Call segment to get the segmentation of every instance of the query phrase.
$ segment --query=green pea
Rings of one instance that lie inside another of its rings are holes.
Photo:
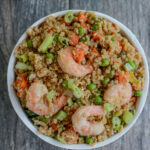
[[[131,112],[127,111],[126,110],[123,114],[123,121],[127,124],[131,123],[133,119],[133,114]]]
[[[94,99],[94,104],[98,105],[102,104],[102,98],[100,96],[96,96]]]
[[[104,104],[104,109],[108,112],[112,111],[114,108],[115,107],[111,104],[107,103]]]
[[[111,37],[111,41],[114,41],[114,37]]]
[[[113,78],[115,73],[114,69],[113,71],[112,69],[111,72],[107,75],[109,78]]]
[[[94,141],[92,137],[86,137],[86,143],[88,144],[92,144]]]
[[[142,95],[142,91],[138,90],[134,92],[134,95],[137,96],[141,96]]]
[[[33,41],[32,40],[28,40],[27,42],[27,46],[30,48],[34,47],[33,46]]]
[[[110,80],[109,78],[105,77],[102,81],[102,82],[105,86]]]
[[[118,130],[120,129],[121,121],[122,120],[118,117],[116,116],[112,118],[112,121],[113,129]]]
[[[92,90],[96,89],[96,84],[92,83],[91,82],[88,86],[88,89],[92,91]]]
[[[84,28],[82,27],[78,27],[78,33],[81,37],[84,33]]]
[[[109,59],[108,58],[104,58],[103,60],[102,58],[102,62],[101,66],[105,67],[109,65],[110,63]]]
[[[94,24],[92,27],[93,32],[94,31],[99,30],[99,25],[98,24]]]
[[[64,88],[68,88],[68,81],[66,80],[64,80],[62,84],[62,85]]]

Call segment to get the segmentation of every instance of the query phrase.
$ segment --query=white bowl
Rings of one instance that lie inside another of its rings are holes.
[[[124,128],[124,130],[119,133],[116,134],[106,140],[102,142],[99,142],[95,145],[93,147],[86,144],[79,144],[69,145],[63,144],[59,142],[54,139],[44,135],[38,133],[36,128],[31,122],[23,110],[21,106],[14,90],[12,86],[15,77],[13,67],[14,69],[15,60],[14,51],[17,45],[18,46],[21,42],[21,41],[25,39],[26,37],[26,33],[23,34],[18,41],[13,51],[12,52],[9,62],[7,76],[8,91],[10,99],[14,109],[15,110],[17,114],[23,122],[32,132],[43,140],[49,143],[50,144],[63,148],[70,149],[89,149],[101,147],[105,145],[109,144],[117,140],[118,139],[128,131],[135,123],[142,111],[147,97],[149,82],[149,72],[147,60],[143,49],[135,36],[128,28],[118,21],[111,17],[105,14],[93,11],[96,15],[107,19],[116,24],[117,24],[130,40],[134,45],[140,53],[142,55],[145,67],[146,76],[145,79],[145,84],[144,88],[143,93],[138,102],[135,115],[133,120],[129,125]],[[65,14],[66,12],[71,10],[65,10],[67,11],[63,11],[62,11],[54,13],[43,18],[42,18],[34,23],[31,27],[36,26],[43,22],[46,17],[51,16],[57,17],[57,16]],[[76,12],[83,11],[85,10],[72,10],[71,11]]]

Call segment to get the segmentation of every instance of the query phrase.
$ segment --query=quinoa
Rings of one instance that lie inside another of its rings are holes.
[[[120,78],[130,83],[132,90],[132,96],[130,101],[119,107],[115,107],[115,105],[111,111],[106,111],[104,116],[104,131],[98,135],[94,135],[90,136],[93,142],[87,144],[93,145],[98,142],[103,141],[122,130],[128,124],[122,119],[124,112],[128,111],[134,115],[136,108],[136,102],[138,101],[138,97],[133,93],[136,91],[142,91],[144,86],[145,70],[142,57],[138,51],[122,32],[119,27],[115,24],[90,12],[73,13],[73,18],[70,23],[64,22],[64,16],[53,17],[51,16],[46,18],[39,26],[31,27],[27,30],[27,38],[19,44],[15,51],[16,63],[14,68],[15,76],[15,80],[13,86],[23,108],[39,132],[56,139],[65,144],[77,144],[86,143],[88,137],[80,135],[79,133],[75,131],[72,122],[72,115],[82,106],[95,105],[94,98],[99,96],[102,100],[101,104],[95,104],[100,105],[105,108],[104,104],[108,103],[103,96],[106,90],[114,85],[120,84]],[[68,80],[73,79],[74,84],[79,88],[82,93],[82,97],[78,98],[71,93],[70,96],[71,97],[70,104],[67,100],[63,107],[52,115],[40,115],[28,108],[27,101],[27,92],[32,84],[38,81],[46,86],[47,91],[54,91],[55,95],[50,102],[47,97],[47,93],[42,97],[41,102],[43,100],[42,104],[46,105],[47,107],[53,103],[57,105],[57,98],[61,96],[63,92],[67,90],[67,88],[63,86],[63,82]],[[71,45],[73,49],[72,55],[75,61],[81,65],[87,65],[92,64],[93,71],[85,76],[79,77],[72,76],[63,71],[57,60],[58,56],[62,50]],[[75,57],[76,54],[75,49],[80,49],[79,41],[88,47],[84,52],[84,56],[80,62]],[[45,52],[38,51],[45,38],[50,35],[52,37],[56,36],[51,44],[48,45]],[[114,128],[112,118],[115,116],[121,120],[120,127],[117,129]],[[58,119],[57,115],[61,110],[67,114],[63,120]],[[71,35],[75,34],[78,39],[76,43],[72,45]],[[87,120],[90,122],[95,121],[99,121],[101,117],[91,117]],[[79,18],[79,13],[83,13],[86,18],[86,20],[82,22]],[[91,83],[95,85],[96,89],[90,90],[88,87]],[[78,27],[83,27],[83,34],[79,33]],[[125,68],[126,63],[131,66],[132,70],[126,70],[130,68]],[[128,78],[121,78],[121,77],[128,73]],[[68,40],[64,43],[60,40],[64,38]],[[25,66],[19,66],[18,63]],[[105,64],[107,60],[109,64]],[[132,62],[134,66],[131,65]]]

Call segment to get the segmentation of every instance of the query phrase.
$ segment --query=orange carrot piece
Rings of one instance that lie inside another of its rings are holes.
[[[134,103],[136,102],[136,98],[135,97],[131,97],[130,101]]]
[[[27,80],[25,76],[23,75],[18,75],[20,76],[16,79],[15,83],[16,85],[20,84],[19,87],[21,89],[25,89],[27,86]]]
[[[86,13],[80,12],[78,16],[78,21],[81,22],[86,22],[87,18],[85,14]]]
[[[54,33],[55,32],[51,29],[50,29],[46,32],[50,33]]]
[[[92,50],[92,52],[99,53],[97,49],[93,47]]]
[[[65,21],[63,18],[62,22],[65,23],[66,26],[69,26],[71,24],[66,22]]]
[[[88,50],[88,46],[85,44],[81,42],[79,42],[77,46],[77,47],[82,49],[86,52]]]
[[[118,82],[121,84],[125,84],[127,81],[129,74],[127,73],[123,73],[125,74],[120,73],[118,77]]]
[[[70,45],[75,46],[77,45],[80,37],[76,34],[74,33],[71,34],[69,40],[70,38],[69,43]]]
[[[85,22],[84,22],[80,24],[82,25],[81,26],[88,32],[89,30],[89,28]]]
[[[74,54],[73,57],[76,62],[80,63],[83,59],[85,55],[85,51],[83,49],[77,48],[74,50]]]
[[[54,131],[57,131],[58,130],[57,125],[58,124],[52,124],[51,126]]]
[[[123,49],[123,47],[122,42],[119,42],[118,45],[121,50]]]
[[[95,41],[100,39],[101,36],[104,36],[103,33],[100,33],[96,31],[93,31],[92,33],[92,37]]]
[[[20,97],[20,92],[17,92],[17,96]]]

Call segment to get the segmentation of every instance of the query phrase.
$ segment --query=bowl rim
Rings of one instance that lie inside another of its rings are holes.
[[[133,33],[124,25],[117,20],[103,13],[97,12],[99,11],[83,10],[78,10],[74,9],[72,10],[68,10],[60,11],[53,13],[41,18],[32,24],[29,28],[32,27],[39,25],[40,23],[44,21],[46,17],[52,16],[56,17],[64,14],[69,11],[73,11],[75,13],[82,11],[86,11],[96,13],[94,14],[100,17],[105,18],[110,21],[118,25],[123,32],[125,33],[128,38],[140,53],[142,56],[145,68],[146,75],[145,78],[145,85],[142,96],[140,98],[137,110],[134,116],[134,117],[133,121],[120,132],[110,137],[104,141],[96,143],[94,146],[90,146],[86,144],[72,144],[74,145],[63,144],[50,137],[43,135],[38,133],[36,128],[31,122],[28,118],[23,110],[17,97],[12,86],[12,84],[14,80],[14,74],[13,69],[15,61],[14,51],[15,49],[21,42],[23,40],[26,38],[26,32],[27,30],[21,35],[18,41],[13,50],[9,59],[8,67],[7,72],[7,83],[9,98],[14,109],[17,114],[24,124],[37,136],[46,142],[53,145],[61,148],[72,149],[89,149],[98,148],[109,144],[117,140],[123,136],[124,134],[128,132],[130,128],[134,125],[142,111],[145,104],[148,92],[149,84],[149,72],[148,65],[147,61],[146,56],[142,47],[137,39]]]

